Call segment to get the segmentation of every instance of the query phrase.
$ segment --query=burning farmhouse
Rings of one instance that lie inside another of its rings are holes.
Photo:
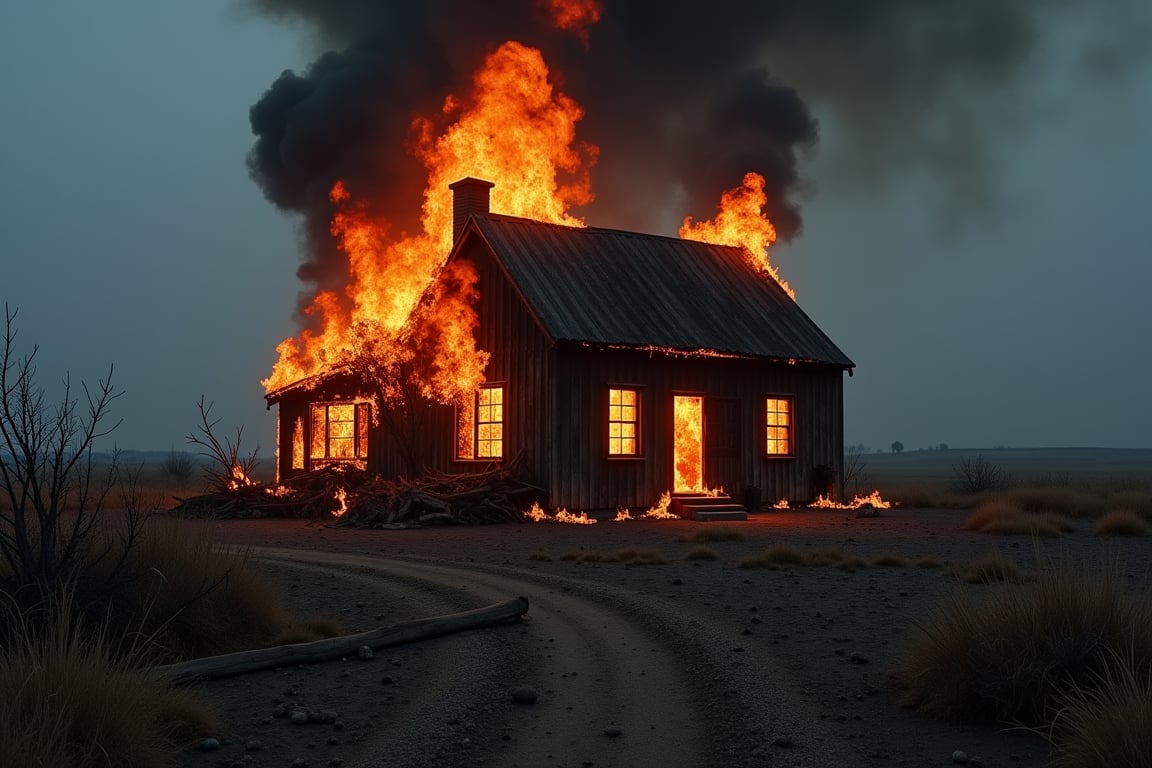
[[[470,177],[451,183],[451,241],[435,278],[402,322],[349,323],[285,342],[274,377],[265,383],[268,407],[278,406],[278,477],[287,478],[324,467],[355,466],[388,478],[425,472],[462,473],[512,461],[525,481],[545,491],[547,506],[590,511],[648,507],[666,491],[693,496],[727,490],[736,503],[781,499],[806,502],[830,491],[843,466],[843,373],[854,365],[796,304],[788,289],[764,270],[746,247],[541,221],[489,211],[493,183]],[[338,217],[332,231],[342,233],[353,261],[358,233]],[[336,344],[346,351],[325,361],[323,351]]]

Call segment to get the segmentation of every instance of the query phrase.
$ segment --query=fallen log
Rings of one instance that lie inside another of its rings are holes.
[[[198,680],[227,677],[280,666],[327,661],[356,655],[361,646],[378,649],[441,636],[466,630],[487,627],[517,619],[527,612],[529,605],[527,598],[519,597],[505,602],[467,611],[405,622],[356,634],[301,643],[238,652],[160,666],[155,669],[168,678],[174,686]]]

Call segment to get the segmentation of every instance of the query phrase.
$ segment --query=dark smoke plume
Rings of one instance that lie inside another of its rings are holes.
[[[601,147],[592,182],[597,199],[581,212],[592,224],[652,231],[662,215],[712,217],[722,190],[738,185],[745,171],[758,171],[767,178],[768,213],[784,239],[800,233],[801,219],[794,197],[800,180],[797,161],[817,140],[817,125],[808,103],[833,119],[848,148],[846,173],[878,174],[925,163],[938,167],[969,192],[999,128],[987,113],[1016,102],[1031,73],[1031,55],[1059,22],[1093,7],[1090,0],[775,0],[736,2],[603,0],[602,18],[582,36],[552,28],[539,0],[424,0],[236,0],[271,17],[307,23],[326,51],[303,73],[284,72],[250,111],[257,140],[248,158],[251,174],[276,206],[303,214],[310,252],[299,276],[318,287],[342,286],[345,270],[327,235],[330,213],[326,193],[337,177],[402,231],[416,226],[424,180],[421,166],[404,150],[413,116],[435,112],[447,93],[464,93],[484,55],[509,38],[541,49],[558,85],[586,110],[579,137]],[[1117,0],[1109,12],[1120,16],[1141,6],[1141,0]]]

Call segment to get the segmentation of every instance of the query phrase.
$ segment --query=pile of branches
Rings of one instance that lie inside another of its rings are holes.
[[[417,479],[383,479],[354,468],[327,467],[293,477],[277,485],[240,485],[180,500],[172,512],[185,516],[223,518],[287,517],[331,520],[335,525],[364,528],[413,527],[442,524],[481,524],[524,521],[523,511],[535,501],[543,501],[544,491],[517,479],[516,461],[509,466],[462,474],[429,474]]]

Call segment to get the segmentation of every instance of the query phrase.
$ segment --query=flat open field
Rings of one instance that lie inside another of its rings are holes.
[[[334,615],[352,632],[404,620],[468,609],[524,595],[532,605],[525,621],[378,651],[370,661],[354,659],[268,671],[199,685],[204,695],[217,703],[227,722],[220,751],[185,753],[185,766],[254,765],[283,766],[830,766],[863,765],[949,766],[957,749],[989,766],[1045,766],[1048,744],[1034,733],[1005,727],[938,722],[901,707],[889,673],[909,639],[949,592],[984,593],[1017,587],[1001,584],[962,584],[949,571],[987,555],[1005,557],[1027,574],[1036,572],[1036,557],[1085,563],[1117,562],[1132,590],[1148,590],[1152,537],[1107,540],[1094,535],[1091,519],[1074,521],[1075,530],[1050,540],[963,531],[967,510],[894,509],[876,518],[856,518],[851,511],[768,511],[739,524],[639,521],[581,526],[550,523],[408,530],[350,530],[284,520],[210,522],[224,539],[250,547],[285,588],[297,613]],[[804,552],[837,547],[865,561],[858,570],[799,566],[777,570],[741,568],[741,562],[779,544]],[[338,713],[337,722],[294,725],[276,714],[286,702]],[[509,691],[527,685],[539,696],[534,704],[513,703]],[[704,546],[716,559],[686,559]],[[735,532],[735,540],[692,541],[717,538],[720,531]]]

